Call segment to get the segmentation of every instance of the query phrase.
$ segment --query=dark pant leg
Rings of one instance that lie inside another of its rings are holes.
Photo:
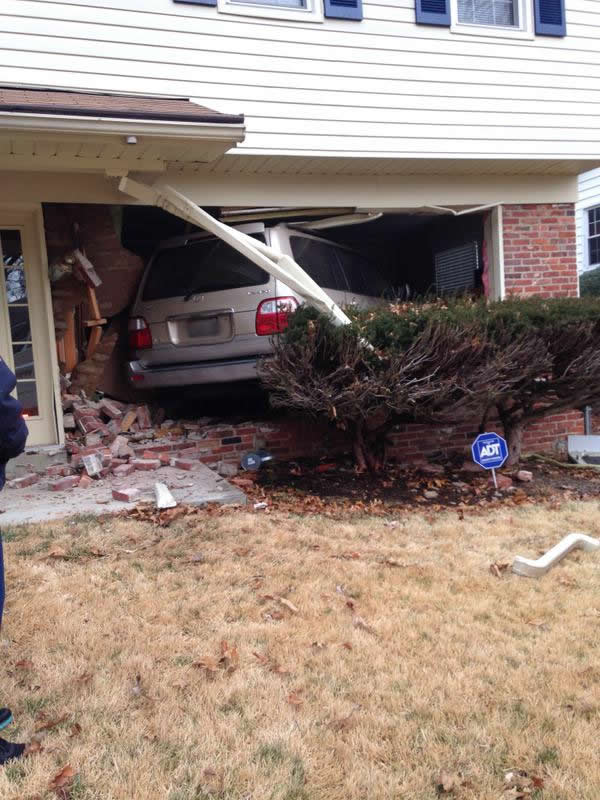
[[[0,630],[2,626],[2,618],[4,602],[5,595],[4,572],[3,553],[2,536],[0,532]]]

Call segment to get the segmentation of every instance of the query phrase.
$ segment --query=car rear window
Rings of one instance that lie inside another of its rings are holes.
[[[347,289],[339,264],[336,253],[336,247],[312,238],[300,236],[291,236],[290,240],[293,256],[295,260],[321,288],[343,291]]]
[[[264,284],[269,281],[269,274],[220,239],[211,238],[201,240],[177,247],[162,250],[154,258],[149,269],[142,292],[142,300],[148,301],[220,291]],[[264,235],[257,234],[252,237],[264,242]]]

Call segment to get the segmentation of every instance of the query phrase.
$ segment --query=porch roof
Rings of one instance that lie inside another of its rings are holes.
[[[105,171],[111,174],[123,174],[128,171],[163,171],[168,165],[179,166],[210,163],[244,139],[244,117],[240,114],[227,114],[212,110],[185,98],[170,98],[0,87],[0,168],[23,169]]]
[[[123,119],[137,119],[205,123],[218,123],[236,125],[244,125],[244,115],[234,115],[217,112],[184,98],[168,98],[107,94],[102,94],[38,89],[0,88],[0,111],[4,112],[103,117]]]

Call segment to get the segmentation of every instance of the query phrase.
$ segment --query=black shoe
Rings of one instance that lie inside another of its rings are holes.
[[[0,708],[0,730],[2,730],[13,722],[13,716],[11,710],[7,708]]]
[[[25,744],[9,742],[0,738],[0,767],[11,760],[19,758],[23,755],[25,748]]]

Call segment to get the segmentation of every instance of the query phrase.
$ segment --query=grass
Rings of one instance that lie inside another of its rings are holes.
[[[40,726],[41,751],[0,771],[0,796],[5,800],[51,800],[51,780],[68,764],[74,770],[70,800],[372,800],[435,800],[441,772],[461,776],[449,797],[491,800],[509,797],[504,773],[521,769],[540,780],[530,797],[545,800],[599,800],[600,788],[597,742],[600,731],[600,556],[576,553],[540,580],[490,574],[491,562],[509,562],[515,554],[535,555],[570,530],[599,531],[600,512],[595,503],[573,503],[554,510],[542,507],[501,508],[461,520],[456,513],[401,516],[392,528],[380,516],[327,517],[243,512],[185,517],[165,529],[129,519],[83,519],[11,530],[6,545],[8,599],[0,646],[2,657],[2,704],[12,704],[18,722],[6,734],[28,741]]]

